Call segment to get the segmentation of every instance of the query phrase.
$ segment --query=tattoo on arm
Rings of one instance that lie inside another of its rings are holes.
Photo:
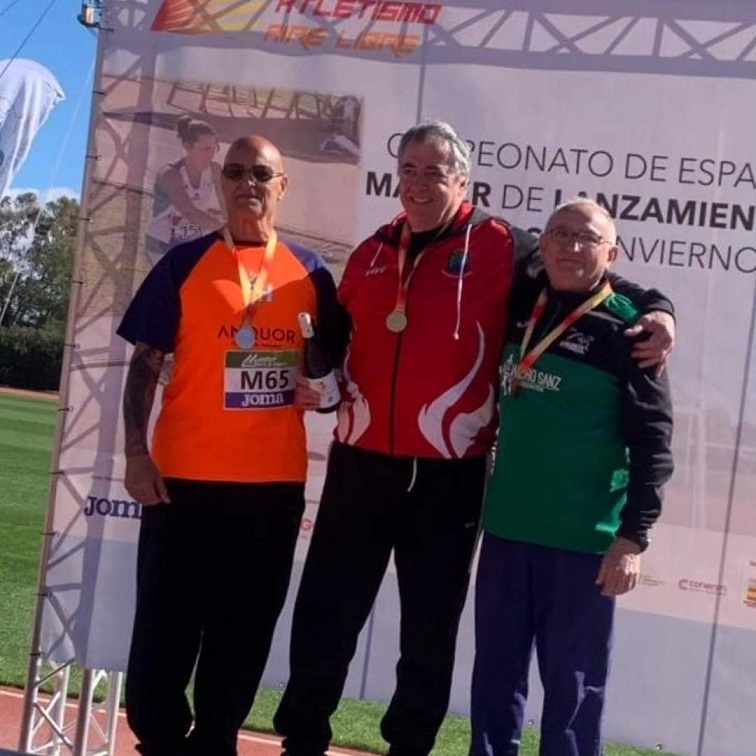
[[[126,383],[123,404],[125,427],[125,452],[127,457],[148,454],[147,434],[150,414],[153,406],[155,392],[164,358],[164,353],[138,341],[130,362]]]

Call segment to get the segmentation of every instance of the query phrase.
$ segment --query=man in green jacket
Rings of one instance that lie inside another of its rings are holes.
[[[614,223],[605,208],[581,197],[555,209],[540,240],[545,271],[535,278],[523,276],[512,289],[509,328],[502,366],[501,423],[496,460],[483,515],[484,534],[477,578],[476,611],[476,656],[473,679],[471,756],[511,756],[519,752],[532,649],[535,644],[544,691],[540,756],[596,756],[601,753],[601,720],[609,661],[615,597],[634,588],[639,578],[641,552],[648,546],[648,531],[661,513],[662,487],[672,474],[672,411],[667,376],[639,366],[630,356],[631,345],[622,333],[641,316],[630,300],[614,292],[605,275],[618,253]]]

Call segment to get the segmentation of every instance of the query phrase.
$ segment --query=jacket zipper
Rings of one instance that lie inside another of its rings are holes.
[[[404,332],[403,331],[398,334],[394,357],[393,371],[391,385],[391,393],[389,419],[389,455],[393,456],[395,453],[397,389],[398,379],[398,371]],[[427,252],[442,243],[446,242],[454,236],[459,235],[459,232],[454,232],[448,236],[444,236],[425,247],[423,251]],[[409,301],[409,288],[414,277],[414,272],[407,288],[407,300],[405,304],[405,313],[408,309]]]
[[[391,395],[389,419],[389,453],[392,457],[395,453],[396,415],[397,383],[398,379],[398,371],[400,356],[401,346],[403,338],[403,332],[400,332],[397,337],[397,341],[395,350],[391,389]]]

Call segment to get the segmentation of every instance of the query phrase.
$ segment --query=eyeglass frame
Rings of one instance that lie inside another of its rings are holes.
[[[571,232],[561,227],[544,230],[544,234],[548,236],[553,242],[562,246],[566,245],[573,246],[577,242],[579,249],[585,249],[596,248],[606,243],[614,245],[615,243],[610,240],[597,235],[591,238],[585,238],[589,232],[581,231]],[[557,238],[554,234],[561,234],[563,238]],[[584,238],[580,238],[582,234]]]
[[[281,171],[273,171],[269,166],[258,164],[248,167],[240,163],[231,162],[224,165],[221,170],[222,176],[226,179],[237,183],[245,179],[245,177],[250,177],[256,184],[265,184],[270,183],[273,179],[285,176],[285,173]],[[227,168],[241,169],[241,174],[237,177],[228,176],[226,172]],[[263,178],[254,175],[256,170],[271,170],[270,174]]]

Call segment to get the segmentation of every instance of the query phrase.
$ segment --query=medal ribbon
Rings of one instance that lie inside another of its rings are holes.
[[[511,378],[515,386],[520,383],[526,374],[550,345],[556,341],[572,324],[585,314],[594,309],[612,294],[611,284],[606,283],[600,290],[574,310],[558,325],[541,339],[529,353],[527,349],[533,334],[535,327],[543,315],[548,297],[547,289],[543,289],[540,293],[529,320],[520,349],[520,360]]]
[[[267,241],[264,255],[257,275],[253,284],[247,270],[242,263],[241,257],[230,233],[227,226],[223,230],[224,241],[236,260],[244,309],[243,325],[251,325],[259,300],[264,296],[277,246],[277,232],[273,230]]]
[[[399,281],[396,302],[392,311],[405,314],[407,298],[408,284],[419,258],[422,254],[422,251],[405,278],[405,270],[410,243],[411,233],[408,222],[405,220],[402,228],[398,252],[398,265]]]
[[[405,274],[412,232],[405,218],[402,228],[398,250],[398,260],[399,282],[396,301],[392,312],[405,313],[410,280],[427,248],[431,246],[450,226],[451,221],[445,222],[428,244],[415,257],[413,263]]]

